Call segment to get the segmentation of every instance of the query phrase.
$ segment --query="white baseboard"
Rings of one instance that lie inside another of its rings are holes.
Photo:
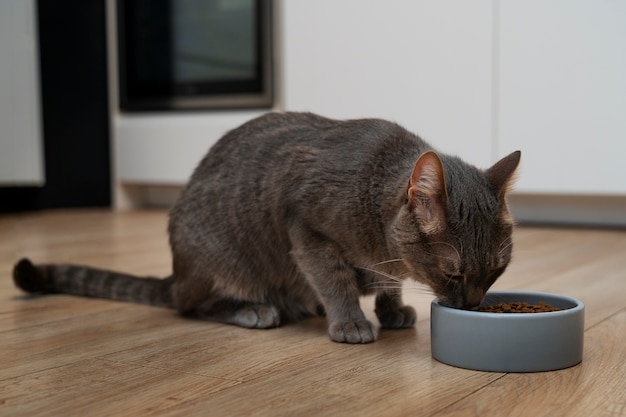
[[[626,227],[626,196],[560,195],[520,194],[511,194],[508,200],[510,208],[517,222],[521,224],[529,223],[542,224],[568,225],[615,227],[622,228]]]

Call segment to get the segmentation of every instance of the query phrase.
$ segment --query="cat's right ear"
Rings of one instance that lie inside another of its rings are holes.
[[[515,181],[515,173],[520,161],[521,155],[521,151],[516,151],[501,159],[486,171],[486,177],[493,190],[495,191],[501,200],[503,200],[504,196],[512,187],[512,185]]]
[[[408,184],[407,193],[407,203],[411,209],[417,214],[420,222],[420,228],[424,233],[429,234],[435,233],[441,230],[445,224],[445,209],[447,202],[447,196],[443,165],[439,156],[433,151],[427,151],[420,156],[415,164]]]

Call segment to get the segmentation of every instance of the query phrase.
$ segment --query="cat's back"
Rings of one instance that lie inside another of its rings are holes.
[[[343,177],[345,173],[363,170],[370,172],[375,167],[385,166],[386,172],[411,168],[416,157],[428,147],[420,138],[394,123],[379,119],[336,120],[309,113],[269,113],[252,120],[229,132],[214,145],[196,169],[187,188],[198,187],[225,190],[244,187],[254,178],[258,185],[260,177],[266,179],[265,184],[280,178],[326,177],[334,173]]]
[[[343,148],[351,148],[360,149],[367,153],[371,152],[370,148],[387,144],[393,146],[393,142],[402,141],[402,146],[407,146],[407,141],[422,144],[421,140],[395,123],[380,119],[361,119],[339,120],[331,119],[311,113],[287,112],[285,113],[269,113],[252,120],[226,134],[210,151],[208,157],[215,155],[230,157],[234,155],[263,150],[287,149],[291,146],[305,146],[322,149],[330,148],[339,152]]]
[[[248,122],[229,132],[212,147],[209,154],[235,153],[239,150],[247,151],[251,148],[260,148],[270,146],[274,143],[286,144],[297,141],[301,141],[317,132],[335,128],[341,125],[341,121],[330,119],[310,113],[297,113],[293,112],[281,113],[276,112],[263,115]]]

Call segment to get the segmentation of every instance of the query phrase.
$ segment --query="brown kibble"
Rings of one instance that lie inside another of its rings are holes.
[[[482,312],[499,313],[536,313],[560,311],[561,309],[544,302],[540,302],[537,304],[531,304],[524,302],[515,302],[507,303],[501,302],[494,305],[484,306],[479,308],[478,311]]]

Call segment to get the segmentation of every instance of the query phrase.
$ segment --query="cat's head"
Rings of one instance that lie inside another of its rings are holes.
[[[403,259],[418,281],[428,284],[434,292],[444,303],[457,308],[473,308],[479,305],[486,292],[510,263],[512,246],[511,237],[514,223],[504,198],[514,179],[514,174],[522,154],[518,150],[505,157],[484,172],[454,157],[440,156],[431,150],[421,155],[415,165],[406,190],[406,200],[396,223],[395,236]]]

